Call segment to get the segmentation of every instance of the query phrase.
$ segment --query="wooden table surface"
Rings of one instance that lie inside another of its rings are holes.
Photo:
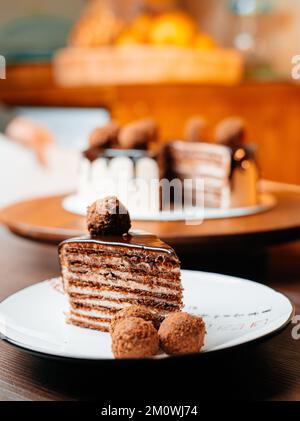
[[[125,390],[130,391],[132,398],[142,399],[144,403],[150,403],[154,398],[162,403],[188,399],[213,398],[217,399],[294,400],[300,399],[300,342],[291,338],[291,325],[275,337],[261,343],[209,356],[209,354],[183,360],[120,364],[115,362],[107,364],[81,364],[43,359],[23,352],[4,342],[0,342],[0,400],[93,400],[99,398],[108,402],[123,395]],[[241,256],[236,254],[205,256],[201,255],[197,258],[182,256],[183,267],[227,273],[262,281],[287,294],[296,305],[296,313],[300,312],[300,241],[289,245],[273,247],[264,254]],[[57,275],[59,271],[56,247],[32,242],[16,237],[0,227],[0,261],[1,273],[0,286],[0,299],[32,283]]]

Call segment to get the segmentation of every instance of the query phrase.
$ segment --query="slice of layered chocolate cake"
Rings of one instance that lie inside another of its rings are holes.
[[[187,180],[193,180],[192,184],[184,185],[184,196],[190,203],[194,202],[196,197],[203,197],[204,208],[215,208],[224,209],[256,206],[258,202],[258,196],[257,185],[259,174],[255,156],[255,145],[245,144],[245,124],[241,118],[232,117],[224,120],[215,128],[215,143],[205,143],[203,136],[204,121],[199,118],[191,119],[186,129],[186,141],[179,140],[170,142],[165,149],[166,153],[166,162],[167,176],[168,180],[179,179],[183,183]],[[196,184],[197,179],[203,183]]]
[[[150,311],[158,312],[162,319],[171,312],[180,310],[182,306],[182,290],[180,278],[180,263],[173,249],[153,235],[128,231],[131,225],[129,215],[126,209],[115,197],[109,197],[94,203],[89,209],[87,219],[90,236],[83,238],[65,240],[59,247],[59,252],[64,288],[69,300],[69,311],[67,317],[67,322],[80,326],[104,331],[108,331],[111,318],[118,311],[133,304],[145,305]]]

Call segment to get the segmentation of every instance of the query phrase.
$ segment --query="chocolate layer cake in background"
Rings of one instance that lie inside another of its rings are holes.
[[[185,141],[173,141],[168,144],[166,150],[167,176],[170,180],[177,178],[183,181],[189,179],[194,180],[204,180],[197,187],[194,182],[191,188],[185,186],[185,197],[193,202],[195,196],[203,193],[204,206],[208,208],[222,208],[220,209],[254,206],[258,203],[257,184],[259,176],[255,156],[255,146],[245,144],[245,131],[244,122],[238,118],[230,118],[223,121],[216,127],[214,143],[209,143],[203,138],[204,120],[200,118],[193,118],[187,124]]]
[[[59,247],[59,251],[64,289],[69,298],[70,306],[66,321],[72,324],[103,331],[108,331],[111,318],[118,311],[133,304],[140,304],[146,306],[149,310],[158,312],[162,319],[171,312],[182,310],[182,290],[180,278],[180,263],[173,249],[153,235],[142,233],[127,232],[129,226],[123,223],[129,215],[125,213],[116,215],[113,211],[116,207],[113,202],[117,203],[117,208],[125,209],[116,198],[107,198],[97,202],[90,207],[88,215],[88,224],[91,235],[85,238],[72,239],[64,241]]]
[[[230,199],[230,188],[229,179],[231,168],[231,156],[230,151],[226,147],[219,145],[213,145],[205,143],[196,143],[181,141],[174,141],[169,146],[169,163],[171,170],[171,179],[178,178],[182,181],[189,179],[194,180],[198,179],[204,181],[199,186],[204,195],[204,206],[210,208],[222,208],[229,207]],[[198,193],[194,190],[198,187],[194,184],[190,189],[185,185],[185,195],[190,199]]]

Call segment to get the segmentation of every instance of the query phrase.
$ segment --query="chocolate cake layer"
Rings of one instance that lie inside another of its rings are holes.
[[[66,322],[80,327],[93,329],[105,332],[109,332],[109,328],[110,322],[95,318],[87,317],[79,314],[75,314],[72,310],[66,318]]]
[[[88,284],[82,284],[70,285],[69,283],[68,288],[69,296],[73,298],[86,298],[95,299],[108,298],[113,297],[114,299],[119,297],[121,298],[124,296],[138,296],[142,295],[146,297],[151,297],[164,300],[174,301],[178,301],[178,292],[182,292],[180,287],[175,291],[168,294],[160,292],[161,290],[156,289],[154,290],[146,290],[115,287],[113,286],[109,287],[101,285],[101,290],[99,293],[99,286],[91,288]]]
[[[219,208],[226,208],[230,207],[231,191],[230,179],[231,169],[232,153],[231,149],[222,145],[176,141],[169,144],[170,168],[170,172],[174,178],[178,178],[183,181],[186,180],[193,180],[194,185],[190,188],[185,184],[185,189],[186,199],[193,202],[195,197],[199,197],[199,194],[203,194],[203,201],[204,207]],[[196,184],[196,180],[201,180],[201,183]]]
[[[126,303],[132,304],[143,305],[149,307],[158,308],[164,310],[171,311],[178,307],[178,302],[174,301],[154,299],[152,297],[144,296],[134,296],[136,297],[128,296],[124,296],[123,298],[113,299],[115,298],[107,299],[100,299],[91,301],[90,299],[76,298],[72,297],[70,300],[70,304],[84,306],[90,309],[107,308],[123,308]]]
[[[138,233],[132,233],[128,235],[116,237],[83,238],[67,240],[61,244],[59,250],[64,288],[69,297],[70,309],[68,319],[69,323],[101,330],[108,330],[111,317],[118,311],[133,304],[145,305],[149,310],[160,314],[162,318],[171,312],[180,310],[182,306],[182,289],[180,279],[180,263],[173,249],[162,242],[155,236]]]
[[[100,249],[98,247],[98,253],[77,253],[68,249],[70,266],[76,267],[76,264],[83,272],[85,265],[96,268],[103,267],[103,260],[104,256],[108,260],[104,267],[111,267],[118,266],[120,270],[122,270],[141,271],[155,275],[159,275],[159,273],[162,277],[167,269],[168,273],[177,272],[178,274],[178,269],[176,266],[176,262],[162,262],[156,261],[156,264],[153,264],[153,261],[142,260],[142,256],[130,255],[129,256],[115,253],[105,253]]]
[[[167,289],[166,293],[171,293],[171,290],[178,290],[179,285],[173,277],[168,280],[165,279],[155,278],[155,282],[151,283],[152,276],[144,276],[136,273],[134,277],[130,272],[121,272],[117,270],[112,274],[112,270],[99,274],[92,271],[88,273],[74,273],[68,270],[63,270],[64,280],[68,282],[68,284],[75,284],[79,282],[91,283],[91,286],[107,285],[111,286],[126,287],[133,289],[153,290],[154,287]]]
[[[163,270],[146,270],[143,268],[139,270],[135,267],[131,268],[129,267],[125,267],[121,264],[112,265],[110,259],[104,256],[99,259],[95,260],[91,260],[91,264],[84,263],[80,263],[80,261],[76,261],[76,264],[71,261],[67,263],[67,270],[75,275],[80,274],[92,273],[96,275],[108,275],[112,269],[118,268],[118,272],[122,277],[122,273],[130,273],[133,280],[137,275],[140,279],[143,275],[146,279],[150,276],[157,277],[162,283],[171,279],[175,280],[178,276],[178,270],[174,270],[166,268]]]

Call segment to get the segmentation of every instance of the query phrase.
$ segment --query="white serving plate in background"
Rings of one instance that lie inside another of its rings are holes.
[[[187,209],[171,211],[162,211],[155,213],[136,213],[130,212],[131,219],[135,221],[159,221],[163,222],[170,221],[197,221],[199,220],[229,218],[247,216],[265,212],[273,208],[277,202],[275,197],[269,193],[261,193],[259,196],[258,203],[254,206],[239,208],[217,209],[210,208],[200,209],[197,211],[194,209]],[[63,199],[62,204],[63,209],[69,212],[82,216],[86,216],[87,207],[91,204],[91,200],[76,194],[67,196]]]

